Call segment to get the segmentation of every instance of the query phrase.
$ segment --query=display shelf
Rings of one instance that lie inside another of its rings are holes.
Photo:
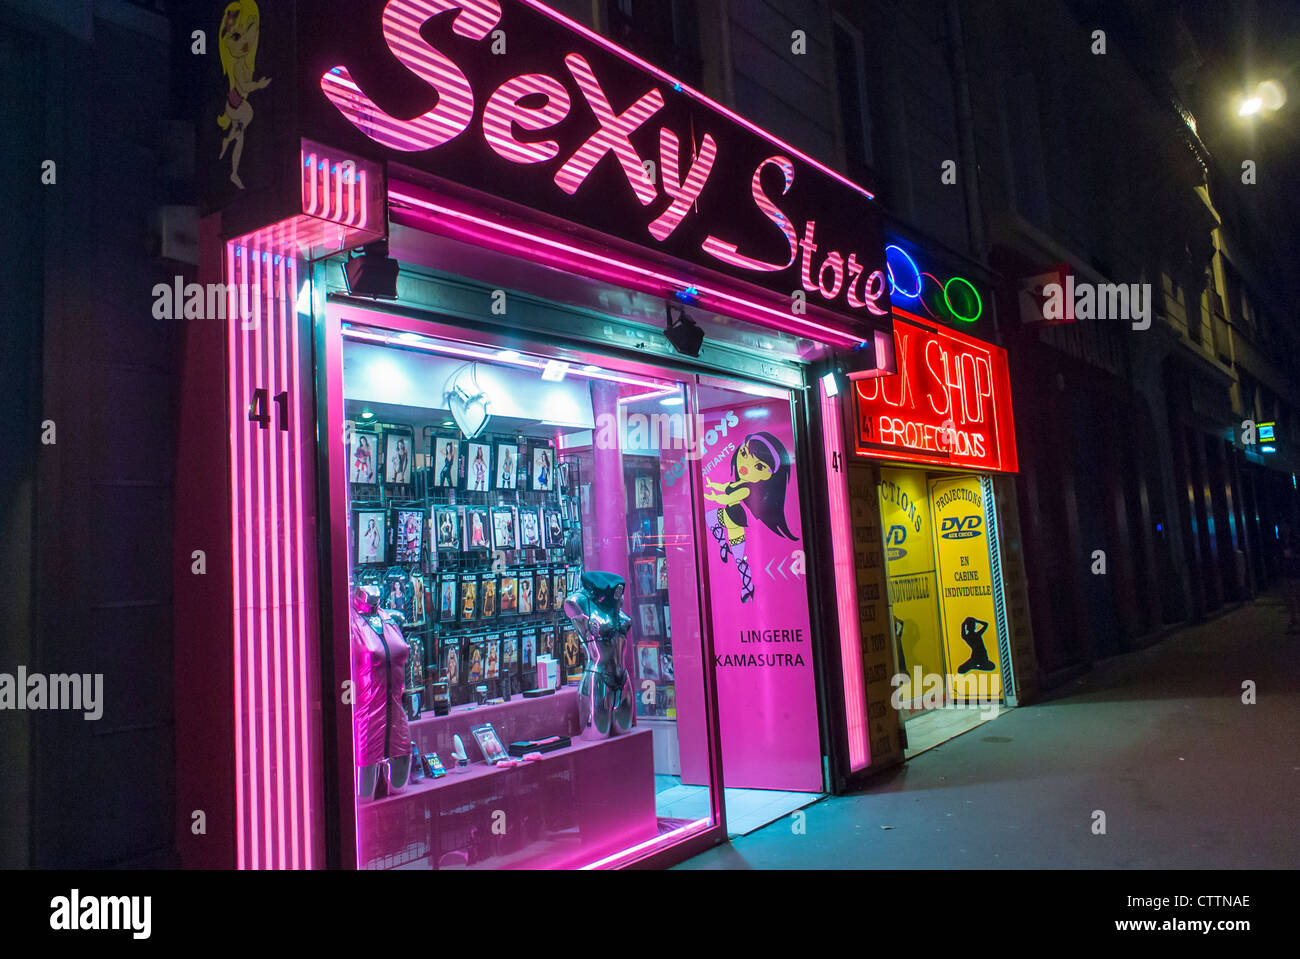
[[[474,707],[454,706],[447,716],[437,716],[427,713],[409,723],[411,735],[422,753],[437,752],[448,769],[448,777],[452,776],[450,756],[454,735],[459,734],[472,761],[479,760],[477,743],[469,730],[485,723],[492,723],[504,746],[513,741],[538,739],[556,735],[577,736],[580,729],[578,716],[577,687],[562,687],[550,696],[527,699],[517,696],[509,702]]]
[[[623,736],[597,740],[582,740],[574,738],[570,746],[541,754],[541,759],[521,763],[516,766],[494,766],[483,760],[472,761],[463,771],[457,773],[453,767],[448,767],[446,776],[435,779],[426,778],[415,782],[410,782],[400,790],[382,798],[362,803],[362,809],[370,809],[421,798],[424,794],[446,789],[450,789],[489,777],[521,771],[530,766],[547,763],[555,760],[570,761],[586,750],[599,748]],[[634,729],[624,736],[650,731],[648,727]],[[467,750],[477,749],[477,743],[466,742]]]

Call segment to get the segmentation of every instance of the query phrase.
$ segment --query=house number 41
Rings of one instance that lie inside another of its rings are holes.
[[[258,423],[261,429],[270,429],[271,414],[268,405],[268,390],[264,388],[259,388],[254,390],[249,409],[248,419]],[[289,431],[288,391],[283,391],[273,396],[273,402],[277,408],[279,429],[285,431]]]

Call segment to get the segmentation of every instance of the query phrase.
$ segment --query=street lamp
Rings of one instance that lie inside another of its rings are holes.
[[[1286,102],[1286,93],[1282,84],[1274,80],[1265,80],[1256,85],[1255,89],[1244,97],[1239,104],[1237,113],[1238,117],[1247,117],[1274,112],[1279,109]]]

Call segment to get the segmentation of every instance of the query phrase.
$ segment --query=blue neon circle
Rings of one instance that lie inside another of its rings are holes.
[[[922,288],[921,272],[911,257],[899,246],[891,244],[886,246],[886,263],[891,295],[896,295],[909,299],[915,299],[920,296]],[[889,250],[895,250],[911,265],[916,281],[916,292],[908,292],[899,290],[889,258]]]

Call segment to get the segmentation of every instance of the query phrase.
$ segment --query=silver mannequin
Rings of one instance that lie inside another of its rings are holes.
[[[624,665],[624,651],[632,620],[620,609],[624,588],[621,583],[614,589],[612,601],[605,606],[599,605],[584,587],[567,596],[563,609],[577,630],[586,650],[587,658],[578,697],[582,739],[600,739],[627,732],[632,726],[634,698],[631,677]]]

